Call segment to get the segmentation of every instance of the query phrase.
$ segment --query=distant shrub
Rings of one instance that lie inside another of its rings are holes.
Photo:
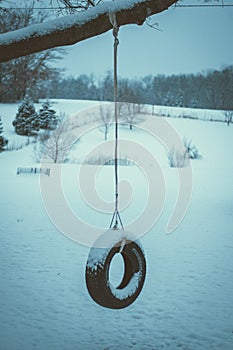
[[[38,138],[39,142],[46,142],[49,138],[51,134],[49,130],[45,130],[41,133],[40,133]]]
[[[11,143],[7,145],[7,150],[10,151],[16,151],[21,149],[25,146],[26,146],[25,142],[24,144],[18,144],[14,142],[11,142]]]
[[[185,167],[188,160],[189,159],[202,159],[202,157],[197,148],[192,142],[187,140],[187,138],[184,138],[183,143],[185,148],[175,149],[175,147],[171,148],[168,153],[168,159],[170,167],[177,167],[182,168],[180,167]]]
[[[180,168],[185,167],[188,157],[187,158],[187,153],[185,149],[175,149],[173,146],[173,148],[169,150],[168,155],[169,166],[171,167]]]
[[[84,160],[83,164],[96,165],[113,165],[115,164],[115,160],[110,157],[112,156],[104,155],[94,155],[96,156],[92,156]],[[134,162],[130,161],[127,157],[121,157],[119,158],[118,159],[118,165],[125,166],[129,166],[134,165]]]
[[[184,138],[183,143],[184,141],[184,147],[185,147],[188,158],[193,159],[202,159],[202,157],[197,148],[193,143],[192,145],[192,140],[188,141],[187,138]]]

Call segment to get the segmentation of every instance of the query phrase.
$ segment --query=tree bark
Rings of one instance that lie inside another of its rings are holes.
[[[16,58],[44,50],[56,47],[70,45],[98,35],[108,31],[113,27],[109,19],[109,13],[115,13],[118,26],[130,24],[135,24],[142,25],[146,18],[154,14],[164,11],[179,0],[119,0],[115,1],[103,3],[84,12],[80,12],[76,14],[63,17],[49,22],[33,25],[11,32],[0,34],[0,62],[4,62]]]

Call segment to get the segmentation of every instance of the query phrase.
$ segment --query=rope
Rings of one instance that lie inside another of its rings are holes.
[[[118,99],[118,89],[117,68],[117,51],[119,43],[118,36],[119,29],[116,18],[116,14],[114,13],[109,13],[109,19],[113,27],[114,45],[114,104],[115,126],[115,152],[114,157],[115,157],[114,161],[115,171],[115,208],[111,222],[110,227],[110,228],[117,229],[118,227],[118,219],[123,230],[124,228],[119,214],[118,207],[119,185],[118,180],[118,103],[117,105]],[[115,223],[113,227],[114,220],[115,218]]]

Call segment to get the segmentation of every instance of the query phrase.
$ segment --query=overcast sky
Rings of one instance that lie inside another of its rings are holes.
[[[221,69],[223,66],[233,64],[233,7],[217,8],[172,8],[160,14],[153,16],[150,22],[158,22],[160,31],[152,29],[145,24],[144,26],[130,25],[121,27],[119,35],[120,42],[119,51],[119,75],[123,77],[138,77],[150,74],[154,75],[159,74],[193,73],[202,72],[209,69]],[[112,47],[113,43],[112,32],[107,33],[84,41],[68,48],[68,52],[64,59],[55,65],[67,69],[66,75],[76,75],[93,73],[98,76],[104,75],[108,70],[112,70],[113,61],[112,56]]]

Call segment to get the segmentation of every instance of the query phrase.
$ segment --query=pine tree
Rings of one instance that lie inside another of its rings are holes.
[[[199,104],[199,101],[197,97],[196,96],[192,96],[191,101],[191,108],[198,108]]]
[[[176,106],[179,107],[183,107],[184,105],[184,100],[183,91],[180,89],[179,89],[176,102]]]
[[[39,131],[40,126],[38,114],[37,114],[33,103],[30,98],[26,97],[25,97],[18,109],[15,120],[12,123],[15,128],[16,133],[20,135],[24,135],[29,136],[34,135],[36,131]]]
[[[40,124],[40,128],[50,130],[55,129],[58,123],[58,118],[55,110],[51,109],[51,104],[49,100],[47,98],[45,102],[43,102],[42,107],[39,112]]]
[[[8,140],[4,137],[2,135],[3,131],[3,127],[1,117],[0,118],[0,152],[4,150],[4,147],[8,144]]]

